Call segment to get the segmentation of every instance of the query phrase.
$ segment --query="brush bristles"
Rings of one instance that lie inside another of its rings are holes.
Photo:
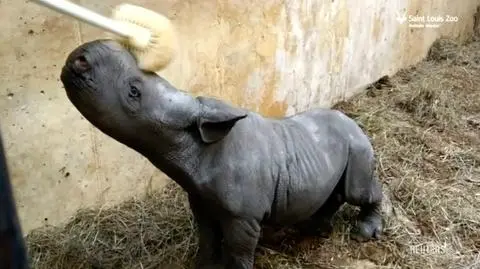
[[[132,25],[128,28],[134,29],[133,26],[139,26],[149,31],[150,34],[148,42],[145,42],[148,35],[141,31],[132,31],[131,38],[127,40],[117,36],[111,36],[121,43],[136,57],[140,69],[156,72],[160,71],[167,67],[174,59],[178,46],[176,33],[172,24],[169,19],[162,15],[141,7],[129,4],[121,4],[115,8],[112,16],[114,20]]]

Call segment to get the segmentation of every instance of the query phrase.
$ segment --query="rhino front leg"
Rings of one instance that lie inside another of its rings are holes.
[[[224,220],[222,223],[224,238],[225,268],[232,269],[253,269],[254,261],[254,255],[261,231],[261,227],[258,221],[250,219],[229,218]]]
[[[351,235],[352,239],[359,241],[366,241],[370,239],[377,239],[381,236],[383,228],[383,221],[381,213],[381,205],[383,196],[381,185],[375,175],[374,157],[372,151],[368,149],[358,149],[351,154],[347,167],[345,181],[345,199],[349,204],[359,206],[361,210],[357,220],[357,224],[352,231]]]
[[[357,218],[357,224],[352,231],[351,236],[353,240],[360,241],[366,241],[370,239],[379,239],[382,233],[383,225],[383,220],[381,214],[381,207],[382,195],[381,188],[380,184],[375,180],[372,184],[368,200],[363,195],[364,199],[360,198],[356,200],[352,200],[351,204],[355,204],[360,206],[361,210]],[[350,196],[354,198],[354,195]]]
[[[195,269],[223,269],[222,262],[222,248],[221,250],[222,232],[220,223],[211,217],[209,213],[202,204],[201,200],[195,198],[189,195],[189,203],[196,223],[198,228],[199,238],[199,248],[197,253]]]

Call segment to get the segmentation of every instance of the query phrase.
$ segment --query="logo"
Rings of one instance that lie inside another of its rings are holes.
[[[444,24],[459,22],[459,18],[457,16],[447,15],[417,15],[419,14],[412,15],[407,14],[407,11],[403,10],[404,11],[396,11],[396,20],[402,25],[407,23],[409,28],[437,28]]]
[[[397,11],[396,14],[396,18],[399,23],[402,24],[407,21],[407,13],[405,10],[402,14]]]

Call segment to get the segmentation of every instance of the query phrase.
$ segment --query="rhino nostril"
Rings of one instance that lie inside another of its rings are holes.
[[[85,56],[81,55],[74,60],[73,66],[76,71],[80,73],[84,72],[90,69],[90,66]]]

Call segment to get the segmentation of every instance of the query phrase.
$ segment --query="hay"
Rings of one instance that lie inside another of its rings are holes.
[[[112,208],[104,209],[88,209],[79,211],[64,228],[48,227],[32,232],[27,236],[27,240],[33,268],[57,269],[64,268],[74,269],[87,268],[103,269],[110,268],[175,268],[183,264],[188,264],[196,250],[197,239],[194,233],[194,227],[185,194],[177,185],[169,184],[166,188],[156,193],[150,193],[142,200],[132,199]]]
[[[378,241],[357,243],[349,239],[350,220],[358,210],[347,205],[337,214],[335,230],[329,238],[299,238],[288,234],[277,244],[264,239],[257,252],[256,268],[379,268],[469,268],[480,268],[480,260],[480,104],[480,43],[476,41],[465,45],[439,39],[433,46],[426,60],[418,65],[401,71],[392,78],[385,77],[375,83],[363,95],[335,106],[354,118],[371,137],[378,158],[377,172],[384,185],[386,201],[386,229],[384,237]],[[184,193],[174,184],[170,184],[165,190],[147,195],[143,200],[131,200],[112,208],[82,210],[64,227],[48,227],[32,232],[27,239],[33,267],[38,269],[73,268],[189,268],[196,249],[195,230]]]

